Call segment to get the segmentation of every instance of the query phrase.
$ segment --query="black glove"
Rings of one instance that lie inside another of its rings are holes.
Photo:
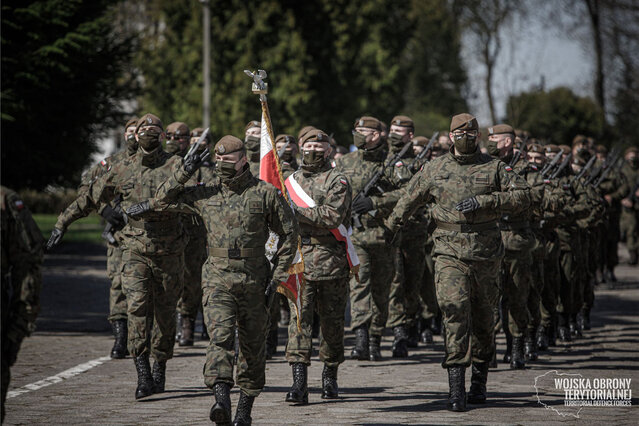
[[[269,280],[266,286],[265,293],[265,301],[266,307],[270,309],[270,307],[272,303],[274,294],[275,294],[278,286],[278,283],[274,280]]]
[[[51,250],[52,249],[60,243],[63,237],[64,233],[64,231],[57,228],[54,228],[48,241],[46,246],[47,250]]]
[[[357,199],[353,202],[352,207],[353,211],[358,214],[363,214],[374,209],[372,198],[365,196]]]
[[[184,159],[184,169],[190,176],[202,165],[204,161],[210,157],[210,153],[208,148],[199,153],[196,152]]]
[[[109,204],[101,211],[101,216],[116,229],[119,229],[125,225],[124,215],[120,211],[113,209]]]
[[[126,214],[129,216],[137,216],[142,214],[150,210],[150,204],[148,200],[146,200],[139,203],[135,204],[131,206],[126,210]]]
[[[468,213],[472,212],[476,210],[480,207],[479,203],[476,198],[476,197],[473,196],[462,201],[455,206],[456,210],[460,211],[465,214]]]

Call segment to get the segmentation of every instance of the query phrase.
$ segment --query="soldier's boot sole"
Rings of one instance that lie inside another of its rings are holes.
[[[232,416],[231,411],[226,408],[220,403],[215,403],[210,411],[210,420],[214,422],[218,425],[222,425],[227,426],[232,424],[231,420]]]

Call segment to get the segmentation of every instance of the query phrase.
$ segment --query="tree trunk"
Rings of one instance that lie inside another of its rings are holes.
[[[605,114],[605,99],[604,84],[603,57],[602,36],[601,32],[599,0],[585,0],[592,25],[595,56],[595,98],[603,113]]]

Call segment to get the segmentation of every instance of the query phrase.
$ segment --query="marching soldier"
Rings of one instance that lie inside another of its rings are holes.
[[[208,256],[203,269],[203,285],[204,317],[211,338],[207,351],[204,373],[205,384],[215,392],[215,403],[210,410],[210,419],[218,424],[231,423],[230,387],[234,385],[233,372],[235,325],[238,324],[240,351],[237,376],[240,395],[234,424],[240,425],[251,424],[251,412],[254,399],[262,391],[265,381],[265,339],[268,321],[268,301],[276,284],[288,280],[287,271],[294,257],[298,238],[297,223],[283,197],[277,189],[253,176],[248,165],[244,143],[236,137],[228,135],[220,139],[215,146],[217,180],[192,187],[184,188],[199,164],[188,160],[160,185],[154,198],[130,208],[127,213],[131,215],[147,214],[155,209],[163,210],[191,211],[201,215],[207,230]],[[275,269],[272,274],[269,262],[265,255],[265,244],[269,236],[269,229],[279,235],[280,241]]]
[[[429,201],[435,202],[432,213],[438,228],[433,232],[437,296],[445,327],[446,356],[442,366],[448,370],[450,390],[448,408],[453,411],[466,410],[465,369],[472,364],[471,388],[468,397],[470,403],[485,403],[488,365],[493,356],[494,311],[498,302],[499,291],[496,280],[504,249],[497,222],[503,214],[518,214],[530,207],[531,199],[529,186],[504,163],[480,153],[478,145],[479,127],[476,119],[471,114],[460,114],[452,117],[449,136],[455,143],[449,154],[434,160],[423,167],[403,190],[403,195],[386,223],[395,233],[415,210]]]
[[[184,122],[175,122],[168,125],[166,129],[166,141],[165,148],[166,152],[184,157],[188,149],[189,144],[190,132],[189,127]]]
[[[622,233],[625,237],[626,245],[630,254],[629,265],[637,265],[639,257],[639,185],[639,149],[636,147],[629,147],[624,154],[625,163],[622,170],[630,187],[630,191],[627,197],[621,200],[622,208],[622,212],[620,222]]]

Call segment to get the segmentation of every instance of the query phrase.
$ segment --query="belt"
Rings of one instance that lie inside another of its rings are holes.
[[[510,222],[505,222],[501,221],[500,223],[499,221],[499,229],[502,230],[518,230],[528,228],[530,228],[530,224],[528,221]]]
[[[258,248],[209,248],[208,251],[209,256],[214,257],[219,257],[232,259],[249,258],[256,258],[261,257],[265,255],[265,247],[260,247]]]
[[[473,224],[458,224],[443,222],[435,220],[437,227],[444,230],[462,232],[479,232],[489,230],[493,230],[498,228],[497,221]]]
[[[332,236],[301,236],[301,245],[334,245],[338,242],[336,238]]]
[[[162,231],[165,233],[170,233],[175,232],[180,223],[180,219],[172,219],[164,221],[156,221],[150,222],[148,221],[136,220],[129,218],[128,224],[134,228],[140,229],[152,232],[155,231]]]

